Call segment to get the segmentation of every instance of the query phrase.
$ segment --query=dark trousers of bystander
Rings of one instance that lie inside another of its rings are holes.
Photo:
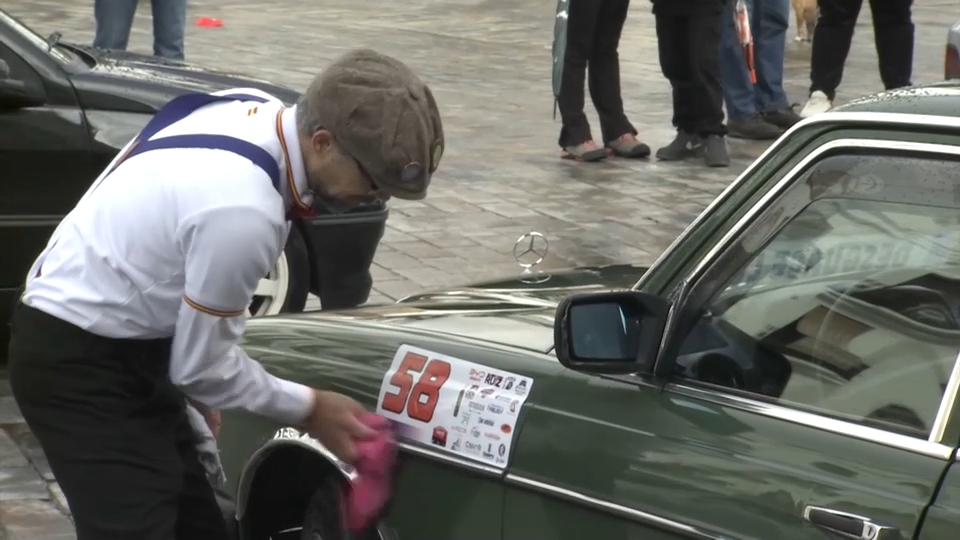
[[[589,69],[589,87],[590,95],[598,114],[604,143],[611,141],[627,133],[638,134],[625,115],[621,96],[618,45],[629,7],[629,0],[570,0],[567,33],[567,40],[558,106],[563,124],[558,142],[561,147],[575,146],[593,139],[588,121],[584,111],[585,101],[584,83]]]
[[[810,93],[821,90],[832,102],[842,79],[844,66],[851,44],[857,19],[864,0],[818,0],[820,13],[813,37],[811,61],[811,82]],[[911,85],[914,44],[914,27],[911,17],[912,0],[869,0],[872,13],[876,48],[881,79],[887,90]]]
[[[660,64],[663,75],[671,82],[673,105],[673,124],[679,131],[705,137],[711,135],[726,135],[727,131],[724,120],[719,54],[721,16],[725,13],[723,0],[657,0],[654,5]]]

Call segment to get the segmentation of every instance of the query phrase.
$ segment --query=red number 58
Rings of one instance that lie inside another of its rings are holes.
[[[405,408],[410,418],[426,423],[432,420],[439,398],[440,389],[450,376],[451,368],[449,363],[439,360],[434,360],[427,362],[428,357],[408,351],[389,382],[400,389],[396,394],[386,393],[383,399],[382,406],[384,410],[398,414],[402,414]],[[412,373],[419,375],[416,380]]]

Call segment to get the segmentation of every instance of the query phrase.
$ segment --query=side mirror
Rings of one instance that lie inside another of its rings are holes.
[[[666,324],[669,302],[659,296],[632,291],[575,294],[563,300],[558,307],[555,322],[554,337],[556,354],[562,365],[573,370],[591,373],[622,374],[629,373],[652,374]]]
[[[13,108],[42,106],[46,101],[46,97],[43,91],[29,87],[25,82],[12,78],[9,66],[5,61],[0,60],[0,107],[15,107]]]

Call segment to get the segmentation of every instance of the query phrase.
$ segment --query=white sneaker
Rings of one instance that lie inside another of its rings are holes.
[[[833,105],[824,92],[820,91],[814,91],[811,95],[800,113],[801,117],[806,118],[818,114],[826,112],[831,109]]]

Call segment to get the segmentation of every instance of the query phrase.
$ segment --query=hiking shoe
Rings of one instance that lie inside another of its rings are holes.
[[[605,149],[598,146],[593,140],[590,140],[575,146],[564,147],[561,156],[564,159],[571,159],[586,162],[593,162],[602,160],[607,157],[607,153]]]
[[[773,111],[768,111],[763,113],[763,117],[765,121],[778,127],[784,130],[788,129],[801,120],[801,116],[796,113],[792,106],[784,109]]]
[[[725,137],[718,135],[709,135],[704,140],[702,146],[702,151],[705,163],[709,167],[727,167],[730,163],[729,153]]]
[[[729,136],[733,138],[753,140],[772,140],[777,138],[783,133],[783,129],[772,123],[767,121],[763,115],[757,113],[738,119],[732,119],[728,121]]]
[[[635,136],[629,132],[617,138],[606,143],[607,153],[618,157],[629,158],[645,158],[649,156],[651,151],[649,146],[637,140]]]
[[[678,131],[676,138],[666,146],[659,149],[656,153],[656,159],[663,161],[677,161],[696,156],[702,145],[702,139],[697,135],[680,131]]]
[[[800,113],[800,117],[805,118],[818,114],[826,112],[833,106],[832,102],[823,91],[815,91],[810,96],[807,102]]]

